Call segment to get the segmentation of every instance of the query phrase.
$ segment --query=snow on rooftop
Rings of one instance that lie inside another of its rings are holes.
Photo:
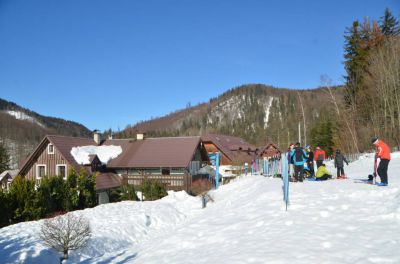
[[[73,147],[70,152],[78,164],[85,165],[90,163],[90,155],[97,155],[100,160],[103,164],[107,164],[110,160],[115,158],[119,156],[122,152],[122,148],[119,146],[110,145],[108,146],[96,146],[91,145],[87,146]]]

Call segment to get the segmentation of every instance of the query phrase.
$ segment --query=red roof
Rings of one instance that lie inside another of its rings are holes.
[[[96,176],[96,190],[103,190],[115,188],[120,187],[122,184],[122,178],[117,175],[113,173],[101,173]]]
[[[143,140],[106,140],[102,145],[119,145],[123,150],[122,154],[108,163],[106,167],[113,168],[134,168],[177,167],[184,168],[188,167],[200,143],[200,137],[166,137],[164,138],[147,138]]]
[[[247,151],[254,152],[258,149],[252,145],[248,143],[242,138],[224,135],[212,134],[206,134],[201,137],[203,142],[210,142],[212,143],[231,160],[241,159],[239,160],[255,158],[251,155],[247,154]]]
[[[44,137],[44,138],[32,154],[25,161],[21,167],[20,174],[26,173],[32,165],[36,157],[40,155],[42,151],[46,149],[48,143],[52,143],[55,147],[65,159],[66,161],[74,167],[77,172],[82,166],[78,164],[71,154],[70,152],[73,147],[91,145],[97,145],[93,139],[87,138],[82,138],[65,136],[53,135],[48,135]]]

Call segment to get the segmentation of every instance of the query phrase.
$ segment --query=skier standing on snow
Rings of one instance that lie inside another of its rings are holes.
[[[381,183],[377,184],[380,186],[387,186],[388,184],[388,174],[387,176],[388,165],[391,158],[390,148],[388,146],[385,142],[381,140],[376,137],[372,137],[371,142],[373,144],[376,146],[376,158],[379,158],[380,160],[377,172],[381,179]]]
[[[314,177],[315,174],[314,169],[314,153],[311,148],[310,145],[307,145],[306,148],[307,153],[308,151],[307,166],[309,169],[311,174],[310,177]]]
[[[345,178],[344,167],[344,161],[348,166],[348,162],[347,160],[344,156],[340,151],[338,148],[336,151],[335,159],[334,157],[334,164],[336,169],[337,167],[337,177],[338,179],[343,178]]]
[[[320,149],[319,145],[318,147],[317,145],[316,150],[314,156],[315,162],[316,160],[317,168],[319,168],[323,163],[323,162],[326,158],[326,154],[324,150]]]
[[[294,175],[295,181],[303,182],[304,172],[304,163],[306,163],[308,157],[306,151],[301,147],[299,142],[297,142],[295,147],[291,152],[290,154],[292,159],[293,159],[294,165],[295,177]]]

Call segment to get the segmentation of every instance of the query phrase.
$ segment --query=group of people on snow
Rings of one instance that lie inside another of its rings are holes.
[[[319,181],[331,179],[332,176],[325,166],[324,162],[326,159],[326,152],[316,145],[315,154],[312,150],[309,144],[305,148],[301,147],[300,141],[295,144],[290,144],[287,155],[289,165],[288,170],[292,182],[303,182],[305,171],[306,171],[309,177]],[[379,165],[376,172],[380,177],[382,182],[377,185],[383,186],[387,186],[388,182],[387,170],[390,159],[390,148],[381,140],[375,137],[373,137],[370,142],[376,146],[376,151],[375,160],[380,159]],[[346,178],[344,170],[344,164],[348,165],[348,161],[345,156],[341,153],[340,149],[337,149],[334,158],[334,165],[337,171],[337,178],[342,179]],[[316,173],[314,170],[314,160],[317,167]]]

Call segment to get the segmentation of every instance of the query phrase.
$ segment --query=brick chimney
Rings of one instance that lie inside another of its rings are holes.
[[[93,140],[97,143],[95,144],[99,145],[101,140],[99,130],[97,130],[97,129],[93,131]]]

